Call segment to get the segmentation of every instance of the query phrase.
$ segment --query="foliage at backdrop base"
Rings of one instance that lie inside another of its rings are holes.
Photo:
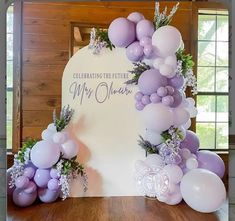
[[[42,140],[40,141],[30,139],[24,143],[22,147],[14,157],[14,163],[12,167],[8,169],[7,173],[8,185],[8,195],[13,197],[13,200],[16,205],[22,207],[26,207],[34,203],[38,197],[43,203],[50,203],[56,201],[60,197],[64,200],[69,196],[70,190],[69,184],[71,180],[80,175],[83,179],[84,192],[87,188],[87,177],[83,165],[76,161],[79,148],[75,141],[69,137],[69,133],[66,131],[66,127],[69,123],[74,111],[67,107],[68,108],[63,108],[59,118],[56,117],[55,112],[53,114],[53,123],[49,124],[47,128],[42,133]]]

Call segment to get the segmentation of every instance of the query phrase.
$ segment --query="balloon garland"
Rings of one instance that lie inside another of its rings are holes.
[[[223,160],[214,152],[199,150],[200,142],[197,136],[194,132],[189,130],[191,123],[191,118],[196,117],[197,113],[194,98],[185,96],[185,91],[187,87],[191,87],[192,96],[197,93],[197,87],[196,78],[192,71],[194,63],[191,55],[185,53],[183,40],[180,31],[169,24],[178,8],[179,3],[173,7],[168,16],[166,6],[162,13],[159,9],[159,4],[157,1],[155,11],[154,22],[145,19],[144,15],[138,12],[130,13],[127,18],[122,17],[114,19],[106,32],[98,29],[92,31],[89,48],[93,49],[93,54],[98,54],[103,47],[112,48],[117,47],[126,48],[126,55],[129,60],[133,62],[134,68],[131,72],[133,78],[124,83],[128,84],[137,85],[139,91],[135,94],[136,108],[141,114],[146,130],[144,138],[141,135],[138,142],[141,147],[145,149],[147,153],[147,157],[144,161],[138,160],[135,165],[135,173],[137,188],[144,196],[154,197],[161,202],[171,205],[175,205],[179,203],[183,200],[192,208],[200,212],[213,212],[220,208],[226,197],[226,193],[224,185],[221,179],[224,176],[225,168]]]
[[[59,118],[56,117],[55,112],[53,114],[53,123],[49,124],[47,128],[41,134],[43,140],[39,141],[32,139],[27,140],[19,151],[14,157],[14,163],[12,167],[7,170],[8,188],[8,195],[13,196],[13,201],[17,206],[24,207],[30,206],[38,198],[45,203],[50,203],[56,201],[59,196],[64,200],[69,196],[70,190],[69,185],[70,181],[78,176],[83,177],[83,183],[84,191],[87,191],[87,176],[83,166],[76,160],[79,148],[75,141],[69,137],[69,133],[65,130],[70,121],[74,111],[68,107],[63,108]]]

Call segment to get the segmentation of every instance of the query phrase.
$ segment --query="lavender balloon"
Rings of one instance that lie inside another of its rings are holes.
[[[146,95],[150,95],[154,93],[158,90],[159,87],[166,86],[167,84],[167,78],[161,75],[158,70],[154,69],[149,69],[151,70],[147,70],[142,73],[138,81],[138,85],[139,89],[142,93]]]
[[[182,148],[186,148],[190,150],[190,152],[195,154],[198,150],[200,145],[200,142],[197,136],[193,131],[187,130],[186,132],[186,136],[184,140],[181,142],[180,146],[181,150]]]
[[[148,45],[152,45],[152,39],[150,37],[146,37],[146,36],[140,39],[140,45],[144,47]]]
[[[144,50],[144,54],[146,58],[150,58],[152,55],[154,51],[153,46],[151,45],[145,45],[144,48],[143,52]]]
[[[46,187],[48,182],[51,178],[50,174],[50,170],[46,169],[37,169],[36,174],[35,172],[34,180],[38,187]]]
[[[162,98],[162,103],[167,106],[169,106],[173,105],[174,101],[174,100],[173,96],[169,95]]]
[[[173,87],[168,85],[168,86],[165,87],[167,91],[167,92],[169,95],[173,95],[175,91],[175,89]]]
[[[137,110],[141,111],[142,110],[144,109],[145,105],[140,101],[138,102],[136,102],[135,106]]]
[[[47,189],[47,188],[43,189],[39,189],[38,192],[38,196],[41,201],[45,203],[50,203],[56,201],[56,200],[59,196],[60,191],[58,190],[55,191]]]
[[[117,47],[126,47],[135,41],[136,35],[135,28],[135,24],[126,18],[121,17],[114,20],[113,20],[108,29],[108,36],[111,42]]]
[[[183,76],[180,76],[176,75],[172,78],[168,78],[168,84],[177,89],[183,88],[182,87],[184,84],[184,80]]]
[[[36,191],[37,190],[37,186],[36,185],[33,181],[29,181],[28,185],[24,190],[24,192],[30,194]]]
[[[140,45],[138,41],[137,41],[133,43],[127,47],[126,52],[127,58],[131,61],[140,61],[142,58],[144,54],[143,47],[141,46]]]
[[[172,96],[174,99],[174,101],[172,105],[170,106],[174,108],[175,108],[180,105],[182,101],[182,97],[181,93],[177,90],[174,90],[174,92]]]
[[[49,179],[48,186],[47,184],[48,189],[53,190],[58,190],[59,188],[59,181],[56,179],[51,179],[50,181]]]
[[[17,188],[16,188],[13,193],[13,201],[17,206],[24,207],[31,206],[29,205],[33,204],[37,197],[37,193],[35,190],[34,192],[30,194],[25,192],[24,190]]]
[[[133,12],[129,14],[127,18],[129,20],[135,23],[137,23],[142,20],[144,19],[144,18],[143,14],[142,14],[138,12]]]
[[[152,36],[154,32],[154,26],[152,22],[148,20],[144,19],[137,23],[136,28],[136,35],[138,40],[139,40],[144,37],[152,37]]]
[[[151,93],[150,100],[152,103],[157,103],[161,102],[161,97],[156,94],[158,93],[153,93],[152,95]]]
[[[28,179],[32,179],[35,173],[35,169],[32,167],[26,167],[24,170],[23,176],[24,174],[24,176],[30,178]]]
[[[221,178],[223,178],[225,171],[225,166],[224,162],[219,155],[211,151],[204,150],[202,151],[197,152],[197,159],[199,164],[198,167],[201,168],[206,169],[216,174]]]
[[[142,98],[142,100],[141,100],[144,105],[146,105],[150,103],[151,103],[150,98],[150,96],[146,95],[145,94]]]
[[[50,174],[51,178],[57,179],[58,177],[59,179],[59,175],[57,169],[52,168],[50,171]]]
[[[29,182],[29,178],[24,176],[20,176],[16,179],[15,184],[16,188],[22,188],[20,189],[26,188]]]
[[[164,87],[159,87],[157,90],[157,95],[161,97],[165,97],[166,96],[168,92],[166,88]]]

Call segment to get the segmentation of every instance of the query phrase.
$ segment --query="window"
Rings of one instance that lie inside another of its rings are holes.
[[[228,73],[229,69],[228,58],[229,35],[228,24],[228,11],[199,10],[198,21],[198,53],[197,72],[198,90],[197,101],[198,115],[196,119],[196,131],[200,140],[202,149],[212,149],[221,150],[228,149],[228,94]]]
[[[6,121],[7,129],[7,149],[12,149],[12,139],[13,133],[12,135],[13,121],[13,7],[12,5],[8,7],[7,16],[7,56],[6,83],[6,94],[7,100],[6,98],[7,106],[7,118],[6,116],[7,123]]]

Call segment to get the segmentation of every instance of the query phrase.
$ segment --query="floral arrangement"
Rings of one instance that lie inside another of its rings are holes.
[[[59,119],[56,116],[55,110],[53,113],[53,123],[49,124],[47,128],[42,133],[42,140],[40,141],[33,139],[29,139],[23,143],[22,147],[14,157],[14,164],[8,171],[8,194],[13,195],[13,200],[16,205],[24,207],[31,205],[38,197],[42,202],[48,203],[53,202],[60,196],[64,200],[69,196],[70,190],[69,184],[71,180],[81,176],[83,180],[84,191],[87,191],[88,179],[83,165],[77,162],[78,146],[74,140],[70,138],[66,128],[70,121],[74,112],[69,106],[62,108]]]

